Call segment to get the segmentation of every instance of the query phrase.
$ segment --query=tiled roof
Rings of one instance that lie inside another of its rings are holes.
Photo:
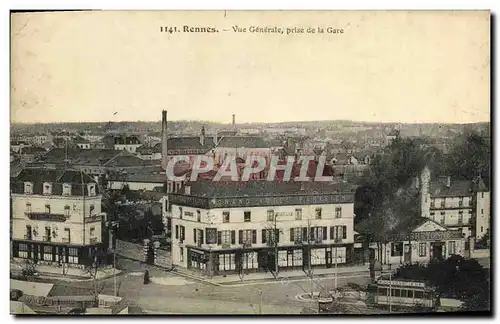
[[[341,184],[333,184],[323,183],[305,182],[301,183],[295,182],[280,183],[265,181],[229,182],[217,182],[209,180],[202,180],[191,183],[191,195],[202,197],[243,197],[277,195],[304,194],[309,193],[349,193],[353,192],[351,187]]]
[[[129,153],[126,153],[126,151],[122,151],[117,155],[113,158],[108,161],[104,164],[107,167],[127,167],[134,166],[151,165],[156,162],[154,161],[142,160],[142,159]]]
[[[231,148],[267,148],[271,147],[260,137],[254,136],[226,136],[228,137],[223,137],[219,140],[218,147]]]
[[[75,143],[90,143],[90,141],[85,138],[81,136],[77,136],[74,140]]]
[[[71,194],[74,196],[81,196],[83,193],[88,194],[88,188],[82,185],[96,182],[90,176],[83,172],[74,170],[53,169],[35,168],[25,168],[16,177],[12,179],[10,188],[13,193],[24,193],[24,183],[29,182],[33,183],[33,194],[43,194],[43,184],[47,182],[52,184],[52,195],[62,195],[63,183],[72,184]],[[96,193],[100,192],[97,185],[96,187]]]
[[[89,149],[71,148],[67,150],[67,154],[68,158],[72,164],[79,165],[83,165],[96,166],[103,165],[110,160],[115,157],[122,152],[110,149]],[[42,161],[49,164],[63,164],[66,157],[66,148],[54,148],[47,153],[44,157]]]
[[[431,182],[430,187],[430,191],[431,197],[457,197],[470,196],[473,191],[473,185],[472,181],[466,180],[455,180],[451,179],[450,183],[450,187],[447,187],[446,184],[440,181],[435,181]]]
[[[168,138],[167,145],[169,150],[195,149],[203,149],[208,151],[214,147],[214,137],[205,137],[204,144],[205,145],[201,145],[200,141],[200,137],[172,137]],[[161,143],[157,143],[157,147],[159,147],[161,153]]]

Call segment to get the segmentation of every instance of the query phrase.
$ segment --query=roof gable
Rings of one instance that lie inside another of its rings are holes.
[[[416,232],[435,231],[446,231],[447,229],[439,224],[432,220],[428,219],[429,220],[425,221],[412,230],[412,232]]]

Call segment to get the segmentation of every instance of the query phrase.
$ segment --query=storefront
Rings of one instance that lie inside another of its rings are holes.
[[[13,254],[13,258],[32,260],[38,263],[42,263],[58,265],[58,264],[81,265],[87,265],[92,263],[96,257],[99,263],[103,264],[107,263],[107,259],[106,248],[102,242],[94,245],[81,246],[75,245],[67,245],[47,242],[27,241],[15,241],[12,242]]]

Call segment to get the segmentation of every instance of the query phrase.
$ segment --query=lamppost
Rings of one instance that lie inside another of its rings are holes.
[[[112,240],[111,245],[112,243],[113,257],[113,278],[114,296],[117,296],[117,292],[116,271],[116,233],[119,227],[119,223],[116,221],[111,221],[113,222],[108,222],[108,228],[109,230],[112,235]]]
[[[389,313],[393,312],[392,311],[392,272],[391,265],[389,257],[390,257],[390,250],[387,250],[386,253],[387,255],[386,260],[388,264],[389,272],[389,292],[388,296],[389,300],[388,299],[389,305]]]

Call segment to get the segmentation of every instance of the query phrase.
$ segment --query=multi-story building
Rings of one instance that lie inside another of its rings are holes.
[[[421,216],[430,219],[451,230],[460,229],[466,238],[472,237],[479,238],[483,236],[489,227],[490,213],[489,189],[485,185],[484,181],[479,177],[473,180],[453,180],[449,177],[443,178],[436,181],[431,181],[431,174],[429,169],[425,168],[420,178],[421,188],[420,204]]]
[[[105,214],[101,212],[101,194],[95,181],[85,173],[73,170],[39,169],[23,169],[11,182],[12,216],[12,242],[13,258],[28,259],[47,264],[59,264],[82,265],[92,261],[96,256],[100,258],[104,257],[107,244],[106,234],[103,230],[106,218]]]
[[[174,266],[199,270],[214,275],[242,271],[250,271],[301,268],[308,269],[315,266],[332,267],[335,263],[342,264],[350,263],[353,256],[354,243],[353,222],[354,218],[353,209],[354,194],[352,189],[344,185],[309,183],[278,183],[263,181],[252,181],[244,183],[226,182],[198,181],[185,186],[185,193],[172,193],[164,200],[164,209],[167,215],[171,217],[172,239],[172,261]]]
[[[105,148],[109,149],[120,150],[125,150],[131,153],[136,153],[137,148],[143,145],[138,135],[117,135],[109,134],[104,136],[102,140],[105,144]]]

